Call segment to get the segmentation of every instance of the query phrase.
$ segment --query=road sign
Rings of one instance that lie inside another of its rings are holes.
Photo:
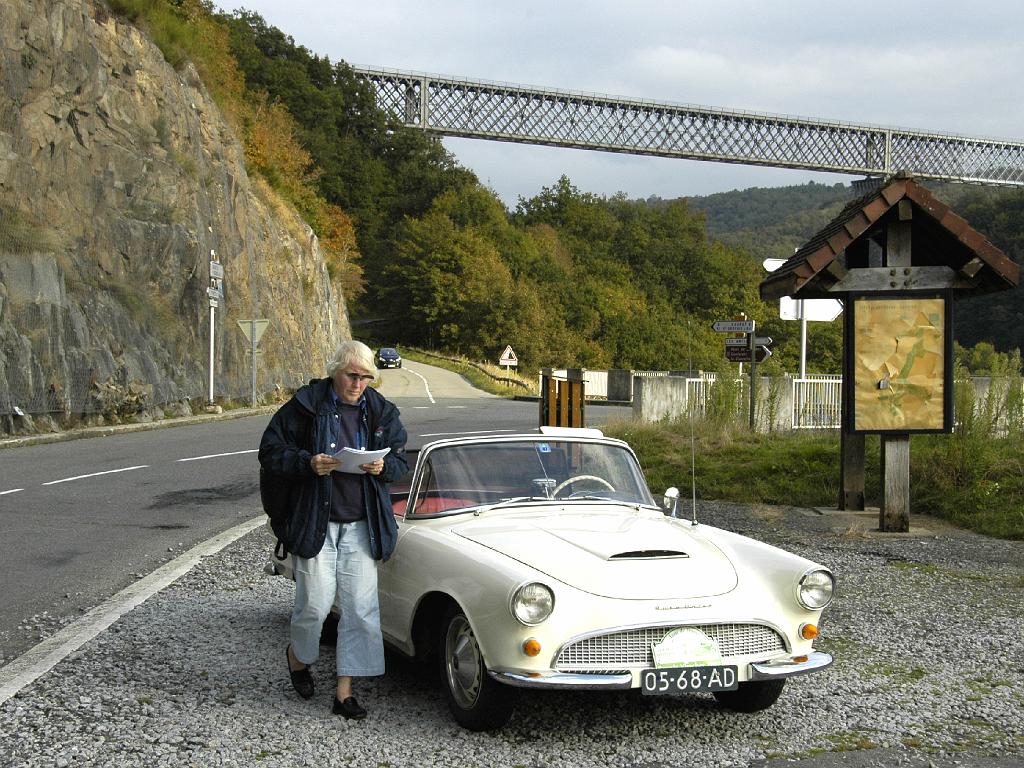
[[[781,297],[779,301],[779,310],[780,318],[785,320],[832,321],[841,314],[843,307],[841,302],[836,299],[815,299],[795,300],[789,297]],[[801,315],[801,303],[802,305],[802,318]]]
[[[216,279],[224,279],[224,270],[223,266],[220,262],[210,261],[210,277]]]
[[[726,347],[748,347],[749,345],[748,339],[745,337],[729,337],[724,340]]]
[[[501,355],[499,361],[499,365],[509,367],[517,367],[518,363],[518,359],[511,346],[507,345]]]
[[[744,363],[748,363],[752,361],[751,351],[749,347],[725,346],[725,353],[726,359],[731,362]],[[771,351],[767,347],[761,346],[757,346],[754,351],[754,355],[753,359],[760,363],[772,355]]]
[[[250,320],[238,320],[237,323],[248,340],[255,346],[258,342],[269,324],[269,320],[263,319],[252,319]]]
[[[754,336],[754,345],[756,346],[760,345],[765,346],[769,346],[773,341],[771,337],[760,337]]]
[[[755,329],[755,321],[751,320],[718,320],[713,323],[713,330],[717,332],[728,333],[753,333]]]

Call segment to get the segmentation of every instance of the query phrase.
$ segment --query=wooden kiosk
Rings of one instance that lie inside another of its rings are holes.
[[[835,298],[844,301],[843,404],[840,509],[865,510],[865,481],[864,441],[867,434],[880,434],[883,500],[880,509],[880,531],[909,531],[909,436],[913,433],[949,433],[953,426],[953,297],[1015,288],[1019,280],[1019,266],[909,176],[899,175],[876,183],[875,188],[848,204],[841,213],[760,284],[760,296],[767,301],[789,296],[795,299]]]

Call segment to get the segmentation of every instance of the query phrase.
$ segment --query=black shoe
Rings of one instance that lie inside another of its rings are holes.
[[[340,702],[335,696],[332,708],[332,713],[342,715],[346,718],[351,719],[362,719],[367,716],[367,712],[357,701],[352,695]]]
[[[288,666],[291,682],[297,693],[304,699],[310,699],[314,694],[314,682],[308,666],[300,670],[296,671],[292,670],[290,660],[290,645],[286,650],[286,661]]]

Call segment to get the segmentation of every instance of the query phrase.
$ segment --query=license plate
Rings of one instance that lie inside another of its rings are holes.
[[[735,690],[738,686],[736,665],[726,666],[703,666],[645,669],[641,675],[641,687],[643,695],[667,695],[698,692],[706,692]]]

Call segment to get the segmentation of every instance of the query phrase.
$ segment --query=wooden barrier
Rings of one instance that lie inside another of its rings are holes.
[[[585,388],[582,369],[567,369],[565,379],[555,377],[550,368],[541,370],[541,396],[539,412],[539,426],[585,427]]]

